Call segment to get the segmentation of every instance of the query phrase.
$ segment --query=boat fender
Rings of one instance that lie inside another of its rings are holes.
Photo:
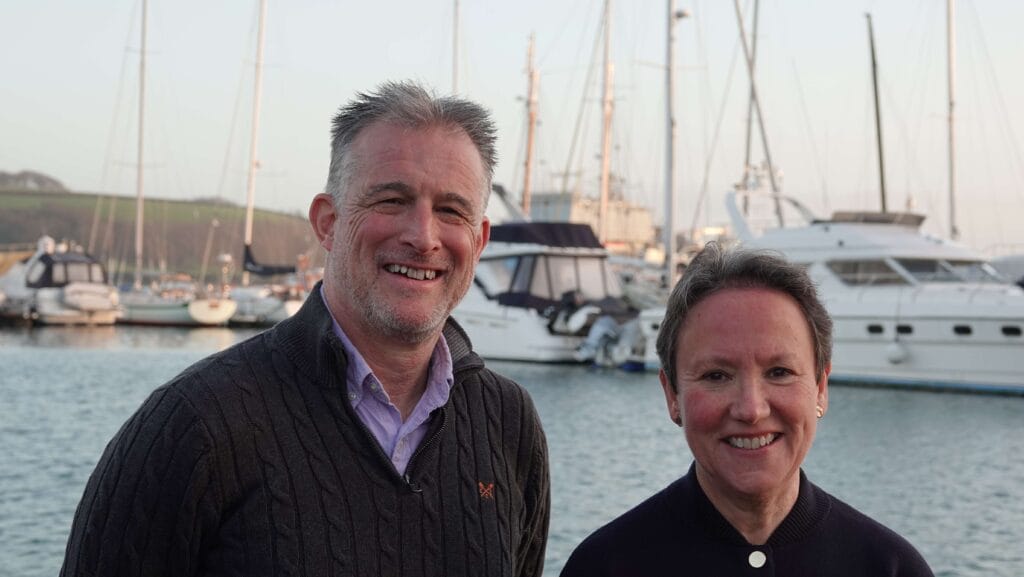
[[[888,361],[892,364],[899,364],[906,360],[909,356],[909,352],[905,346],[898,342],[891,342],[886,348],[886,356]]]

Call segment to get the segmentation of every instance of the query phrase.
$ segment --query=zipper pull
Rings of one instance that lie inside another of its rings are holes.
[[[419,485],[414,483],[407,472],[403,477],[403,479],[407,484],[413,493],[422,493],[423,489]]]

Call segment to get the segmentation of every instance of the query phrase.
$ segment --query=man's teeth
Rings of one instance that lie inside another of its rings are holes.
[[[433,279],[436,277],[436,271],[430,270],[416,269],[401,265],[392,264],[385,267],[389,272],[401,274],[416,280]]]
[[[745,449],[758,449],[767,445],[776,439],[776,434],[767,434],[757,437],[730,437],[728,440],[729,444],[736,448]]]

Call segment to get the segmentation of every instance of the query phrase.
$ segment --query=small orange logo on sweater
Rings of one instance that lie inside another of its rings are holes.
[[[478,486],[481,499],[487,499],[494,500],[494,483],[489,483],[485,485],[483,482],[478,482]]]

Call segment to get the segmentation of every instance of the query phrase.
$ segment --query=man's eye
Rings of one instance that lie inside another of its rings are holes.
[[[463,219],[467,218],[465,211],[458,207],[441,207],[437,210],[444,215],[458,218]]]
[[[784,367],[775,367],[770,369],[768,373],[770,377],[777,378],[785,377],[794,373],[788,369]]]
[[[710,371],[706,373],[701,377],[705,380],[716,382],[724,380],[726,377],[726,373],[719,371]]]

